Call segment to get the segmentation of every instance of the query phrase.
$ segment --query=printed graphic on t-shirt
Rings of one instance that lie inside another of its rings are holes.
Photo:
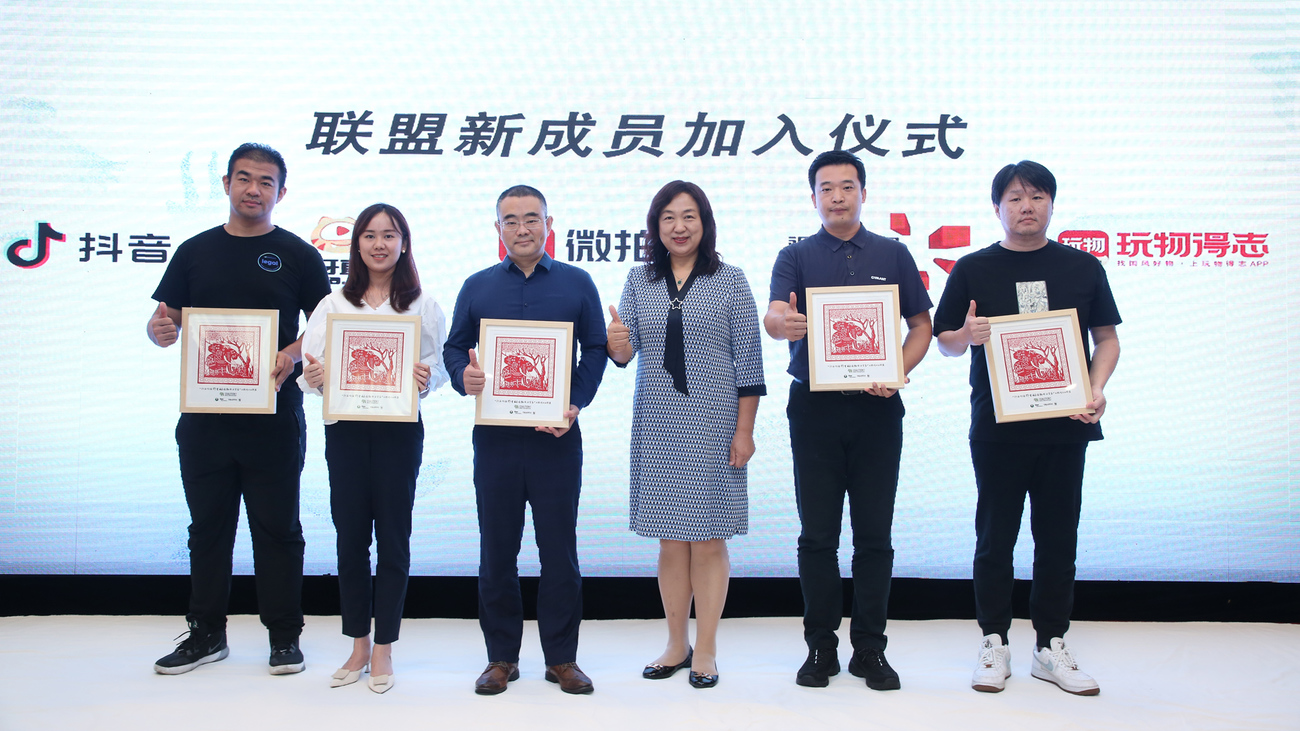
[[[1001,334],[1009,391],[1014,392],[1067,387],[1071,384],[1063,330],[1059,327],[1040,330]]]
[[[1031,281],[1029,282],[1017,282],[1016,286],[1019,314],[1031,314],[1049,311],[1047,288],[1045,281]]]
[[[824,321],[831,331],[825,346],[825,360],[829,362],[856,362],[885,360],[882,336],[884,322],[883,303],[829,304],[824,306]]]
[[[496,377],[492,393],[497,396],[527,396],[553,399],[555,386],[553,368],[557,344],[556,338],[499,337],[495,339],[495,369]]]
[[[255,386],[259,384],[261,331],[261,326],[221,325],[199,325],[199,346],[204,356],[200,364],[198,376],[198,384],[245,385]]]
[[[403,362],[404,346],[404,334],[400,332],[381,332],[358,330],[344,330],[342,354],[347,364],[339,390],[350,391],[400,393],[402,389],[402,373],[397,366]]]

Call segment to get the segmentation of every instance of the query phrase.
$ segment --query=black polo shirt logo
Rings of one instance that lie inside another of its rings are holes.
[[[268,252],[260,255],[257,261],[259,267],[268,272],[276,272],[280,270],[282,265],[281,259],[277,254]]]

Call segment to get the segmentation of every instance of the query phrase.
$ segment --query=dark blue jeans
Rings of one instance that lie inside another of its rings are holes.
[[[338,573],[343,634],[354,638],[368,636],[373,615],[375,644],[388,644],[398,639],[409,575],[413,503],[422,456],[424,429],[422,419],[415,422],[341,421],[325,426],[326,452],[330,482],[331,512],[337,535]],[[372,528],[378,556],[372,587],[370,555]]]
[[[973,569],[977,619],[983,634],[1000,634],[1005,645],[1012,619],[1013,551],[1020,528],[1026,494],[1031,504],[1031,527],[1034,543],[1033,577],[1030,595],[1030,614],[1039,647],[1047,647],[1052,637],[1061,637],[1068,631],[1072,612],[1078,525],[1081,508],[1081,492],[1087,442],[1049,445],[970,441],[970,447],[978,491],[976,522],[977,541]]]
[[[790,427],[796,497],[801,524],[798,546],[798,570],[805,603],[804,632],[809,649],[828,649],[838,647],[837,633],[843,614],[843,586],[837,561],[844,501],[848,496],[853,549],[852,566],[853,588],[850,637],[854,649],[886,648],[885,629],[893,560],[891,532],[902,442],[903,405],[899,395],[886,399],[866,394],[845,394],[838,392],[811,392],[805,383],[793,382],[787,409]]]
[[[576,525],[581,485],[582,457],[582,435],[576,423],[562,438],[526,427],[482,426],[474,427],[474,478],[480,531],[479,620],[485,639],[489,661],[518,662],[522,636],[524,614],[517,567],[526,505],[531,506],[541,567],[537,606],[538,628],[546,665],[551,666],[575,661],[582,610],[582,586],[576,546]]]

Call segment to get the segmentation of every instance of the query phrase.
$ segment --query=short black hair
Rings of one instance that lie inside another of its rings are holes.
[[[1050,199],[1054,202],[1057,189],[1056,179],[1046,167],[1038,163],[1026,159],[1014,164],[1008,164],[999,171],[993,180],[992,187],[992,201],[995,206],[999,206],[1006,189],[1014,179],[1019,178],[1023,183],[1048,194]]]
[[[520,184],[512,186],[501,193],[498,198],[496,204],[498,216],[499,214],[499,205],[504,199],[512,197],[522,198],[523,197],[535,197],[541,202],[543,210],[542,211],[543,216],[547,215],[547,203],[543,194],[535,188],[527,185]]]
[[[653,198],[647,216],[646,224],[647,232],[644,256],[649,259],[646,269],[647,281],[654,281],[672,275],[670,255],[660,236],[659,217],[674,198],[685,192],[695,201],[700,217],[702,232],[693,273],[707,275],[716,273],[722,262],[716,250],[716,222],[710,201],[698,185],[689,181],[675,180],[664,185]]]
[[[228,162],[227,178],[232,177],[236,161],[240,159],[248,159],[258,162],[275,164],[278,168],[280,173],[278,188],[285,188],[287,176],[287,168],[283,156],[276,150],[265,144],[249,142],[242,144],[233,151]]]
[[[853,154],[842,150],[833,150],[820,153],[811,164],[808,174],[808,181],[811,189],[816,192],[816,173],[820,168],[832,165],[841,165],[845,164],[852,165],[856,169],[860,186],[865,188],[865,167],[860,158]]]

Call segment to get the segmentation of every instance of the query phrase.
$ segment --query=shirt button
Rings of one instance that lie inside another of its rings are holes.
[[[848,253],[847,258],[851,259],[853,255],[849,254]]]
[[[851,270],[849,273],[850,276],[854,276],[855,274],[855,272]]]

